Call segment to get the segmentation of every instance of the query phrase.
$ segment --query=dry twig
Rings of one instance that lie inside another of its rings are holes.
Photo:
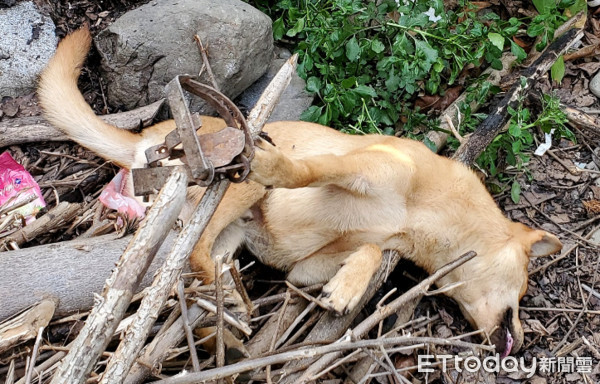
[[[187,181],[186,173],[178,169],[173,172],[158,196],[156,202],[137,232],[106,285],[103,297],[99,297],[98,301],[87,320],[85,325],[74,342],[72,347],[52,379],[52,384],[79,383],[83,381],[91,371],[100,355],[105,349],[128,306],[135,290],[142,278],[159,246],[165,238],[170,228],[177,218],[185,200]]]

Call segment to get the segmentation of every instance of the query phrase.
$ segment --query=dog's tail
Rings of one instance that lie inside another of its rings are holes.
[[[91,44],[91,35],[87,28],[83,27],[64,38],[59,44],[55,54],[41,75],[38,91],[39,100],[47,120],[62,131],[73,140],[104,158],[112,161],[122,167],[131,168],[134,161],[137,145],[141,137],[133,133],[118,128],[106,123],[96,116],[91,108],[86,102],[77,86],[77,81]]]

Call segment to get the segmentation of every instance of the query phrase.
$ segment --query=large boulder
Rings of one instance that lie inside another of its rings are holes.
[[[0,98],[7,96],[14,97],[32,92],[36,86],[37,75],[44,67],[54,52],[57,42],[55,34],[55,26],[51,19],[39,13],[33,2],[23,2],[7,9],[0,9]]]
[[[164,96],[164,86],[178,74],[197,75],[204,66],[193,36],[198,33],[207,51],[211,67],[222,92],[231,98],[235,97],[256,80],[266,71],[272,58],[273,42],[270,18],[240,0],[222,0],[218,2],[211,0],[155,0],[125,14],[96,37],[95,44],[102,58],[102,72],[108,82],[108,99],[111,104],[123,106],[128,109],[148,104]],[[209,109],[195,97],[191,109],[206,113]],[[200,81],[210,84],[207,74],[203,71]]]

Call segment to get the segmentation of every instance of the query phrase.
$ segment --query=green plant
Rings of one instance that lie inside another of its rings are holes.
[[[459,129],[462,134],[473,131],[486,115],[472,112],[469,106],[473,100],[481,104],[499,88],[473,75],[481,71],[466,71],[488,66],[501,70],[500,56],[507,48],[521,61],[527,53],[512,39],[528,20],[527,34],[540,39],[540,49],[550,41],[557,27],[566,19],[563,9],[575,14],[586,0],[533,0],[540,14],[531,20],[502,19],[488,8],[481,12],[469,0],[459,0],[455,9],[445,9],[443,1],[403,0],[253,0],[253,4],[272,16],[274,37],[282,43],[290,45],[299,55],[298,73],[306,80],[308,91],[315,93],[317,102],[302,114],[302,119],[321,123],[349,133],[397,134],[423,140],[425,131],[440,128],[436,117],[414,107],[414,102],[423,95],[443,95],[449,87],[459,82],[467,88],[467,101],[460,106],[462,119]],[[521,102],[516,110],[510,110],[511,122],[509,129],[497,137],[478,160],[479,166],[504,184],[512,181],[511,194],[517,200],[521,187],[503,171],[506,165],[521,171],[529,159],[528,153],[533,143],[532,128],[538,127],[545,131],[553,126],[558,129],[558,135],[573,137],[564,124],[564,114],[560,111],[557,98],[545,95],[542,111],[536,118]],[[559,62],[553,69],[553,78],[560,80],[564,71]],[[457,141],[450,139],[450,146],[458,145]],[[434,146],[425,139],[425,145]]]
[[[527,34],[532,37],[538,37],[539,41],[536,45],[536,50],[541,51],[552,40],[556,29],[566,21],[568,17],[572,16],[578,12],[587,10],[587,4],[586,0],[533,0],[533,3],[537,10],[539,15],[533,18],[527,29]],[[562,55],[554,64],[551,69],[551,78],[560,84],[565,73],[565,65]]]
[[[541,51],[549,42],[553,40],[553,36],[556,29],[565,22],[567,18],[563,15],[561,11],[571,6],[575,3],[575,0],[532,0],[533,3],[539,14],[533,18],[527,29],[527,34],[531,37],[540,37],[540,41],[536,46],[537,51]]]
[[[276,2],[257,1],[257,5],[270,14],[274,20],[273,28],[275,39],[293,43],[300,57],[298,71],[307,82],[307,89],[317,95],[317,102],[302,115],[303,120],[314,121],[350,132],[393,134],[399,132],[417,137],[426,130],[437,126],[433,120],[414,107],[414,101],[420,94],[443,95],[447,87],[456,83],[467,66],[478,67],[489,65],[495,68],[501,68],[500,56],[506,43],[522,59],[526,54],[511,38],[522,24],[518,19],[503,20],[491,11],[479,16],[469,1],[461,0],[456,10],[444,10],[443,1],[405,0],[384,0],[379,2],[355,0],[281,0]]]
[[[555,94],[543,94],[541,98],[542,109],[536,116],[532,115],[531,110],[523,105],[523,100],[519,100],[517,109],[509,108],[509,113],[511,117],[507,131],[498,135],[479,158],[477,162],[482,169],[488,170],[491,176],[505,183],[511,183],[511,197],[516,204],[519,200],[521,188],[515,177],[507,174],[498,166],[501,160],[518,171],[523,171],[530,159],[530,153],[534,142],[532,133],[534,128],[538,128],[547,133],[554,132],[554,137],[564,137],[572,141],[576,141],[574,134],[566,125],[567,121],[566,115],[560,107],[560,100]]]

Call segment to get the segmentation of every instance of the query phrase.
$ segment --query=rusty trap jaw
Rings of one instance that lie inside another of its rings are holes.
[[[241,112],[229,98],[215,89],[199,82],[188,76],[176,76],[165,88],[171,112],[176,124],[176,129],[167,134],[163,143],[150,147],[145,151],[147,162],[146,167],[132,169],[135,196],[145,196],[156,193],[163,187],[174,166],[162,166],[161,160],[173,161],[180,160],[187,171],[191,185],[209,186],[216,177],[225,177],[234,182],[242,182],[250,172],[250,163],[254,155],[254,149],[249,127]],[[190,113],[184,91],[202,98],[217,111],[227,126],[218,132],[203,133],[201,117],[196,113]]]

